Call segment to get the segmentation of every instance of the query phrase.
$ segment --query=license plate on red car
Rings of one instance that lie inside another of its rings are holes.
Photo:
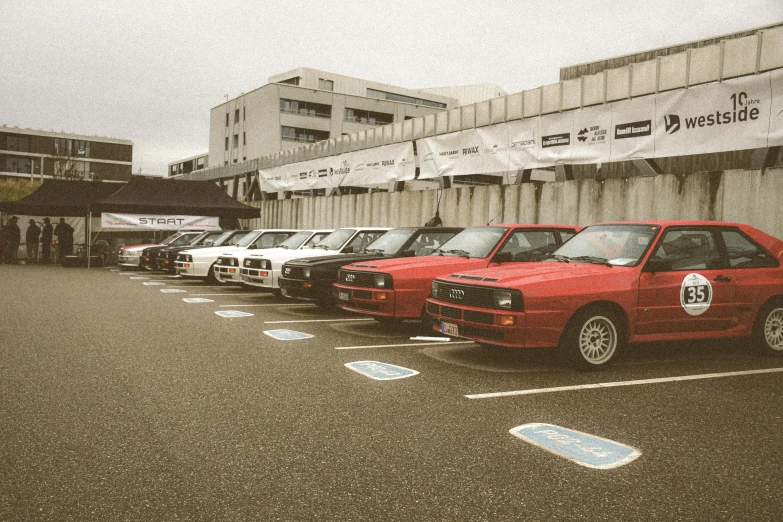
[[[458,325],[451,323],[441,321],[441,332],[446,335],[454,337],[459,337],[458,330]]]
[[[338,299],[342,301],[349,301],[350,299],[350,294],[351,293],[347,292],[340,291],[338,295]]]

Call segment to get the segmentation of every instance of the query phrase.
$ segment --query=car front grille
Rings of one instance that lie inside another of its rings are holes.
[[[365,287],[374,288],[374,273],[358,271],[344,270],[340,270],[338,273],[338,278],[339,282],[348,286]]]
[[[494,288],[462,285],[438,281],[437,288],[437,295],[432,295],[437,299],[446,302],[481,308],[495,308]]]

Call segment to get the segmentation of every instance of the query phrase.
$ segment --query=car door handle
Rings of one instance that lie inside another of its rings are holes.
[[[732,277],[719,275],[714,278],[715,283],[716,282],[727,282],[731,281],[731,278]]]

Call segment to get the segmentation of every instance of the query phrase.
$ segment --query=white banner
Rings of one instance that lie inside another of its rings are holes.
[[[180,230],[184,229],[195,230],[220,230],[218,217],[193,216],[181,215],[149,215],[127,214],[101,213],[101,229],[106,230]]]
[[[262,191],[270,192],[279,191],[301,191],[313,189],[335,188],[341,186],[362,186],[373,187],[392,181],[405,181],[415,179],[415,166],[412,141],[378,147],[290,164],[259,171],[259,186]]]
[[[783,145],[783,70],[776,71],[573,110],[416,140],[421,166],[420,179],[550,167],[560,164],[593,164],[634,159],[712,153]],[[477,135],[481,145],[476,152]]]
[[[744,77],[712,84],[655,95],[658,126],[655,135],[655,157],[663,157],[709,153],[767,147],[771,106],[770,73],[761,75]]]

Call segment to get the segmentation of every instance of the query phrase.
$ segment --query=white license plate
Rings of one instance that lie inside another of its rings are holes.
[[[247,275],[243,275],[241,276],[244,281],[250,281],[250,277],[247,276]]]
[[[441,321],[441,332],[446,335],[454,337],[459,337],[458,330],[458,325],[451,323]]]
[[[351,293],[347,292],[340,291],[338,294],[338,299],[341,300],[346,301],[350,300],[350,294]]]

